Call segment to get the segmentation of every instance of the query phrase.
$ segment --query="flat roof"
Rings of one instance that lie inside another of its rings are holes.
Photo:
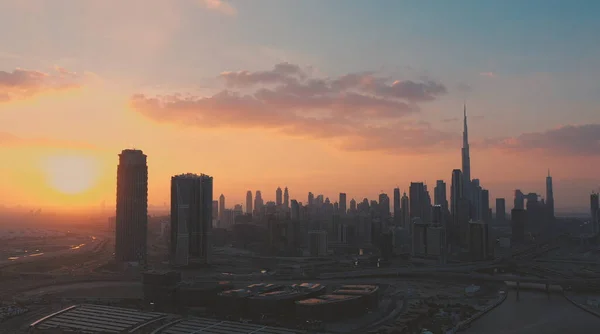
[[[296,304],[303,305],[309,305],[324,304],[335,303],[348,300],[361,298],[360,296],[354,295],[323,295],[316,298],[312,298],[296,301]]]
[[[69,307],[45,317],[31,324],[30,327],[40,330],[45,330],[58,329],[72,331],[78,331],[82,333],[117,333],[132,332],[138,328],[167,317],[167,314],[152,312],[144,312],[131,309],[99,305],[87,304],[82,304]]]
[[[299,334],[300,332],[289,329],[250,324],[212,319],[202,318],[187,318],[189,319],[175,321],[171,322],[152,332],[152,334],[190,334],[194,333],[211,334],[251,334]]]

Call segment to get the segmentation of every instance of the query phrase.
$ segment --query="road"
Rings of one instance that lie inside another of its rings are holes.
[[[600,319],[574,306],[559,293],[548,296],[545,292],[520,290],[520,300],[516,301],[516,292],[510,289],[507,298],[502,304],[474,322],[471,327],[461,333],[470,334],[537,334],[590,333],[597,332],[600,327]]]

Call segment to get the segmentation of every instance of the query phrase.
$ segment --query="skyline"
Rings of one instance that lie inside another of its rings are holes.
[[[390,195],[395,187],[407,192],[410,182],[425,182],[432,187],[439,178],[449,184],[452,169],[460,168],[461,108],[466,100],[469,115],[471,178],[484,180],[493,207],[498,196],[511,200],[515,189],[544,194],[546,169],[552,170],[556,210],[586,206],[591,192],[599,190],[600,140],[600,99],[596,82],[600,65],[600,46],[589,41],[600,26],[591,14],[599,4],[584,0],[579,7],[536,1],[500,6],[489,1],[466,1],[457,6],[430,3],[381,1],[373,6],[357,3],[307,1],[299,4],[288,1],[256,1],[252,6],[242,1],[186,1],[129,3],[53,1],[9,1],[0,4],[0,28],[15,34],[0,36],[0,152],[7,162],[0,166],[0,199],[3,205],[78,209],[114,206],[117,154],[124,148],[140,148],[148,155],[149,203],[158,207],[168,201],[170,177],[184,172],[205,173],[215,178],[214,195],[224,193],[229,203],[244,203],[246,190],[261,190],[266,202],[274,198],[277,186],[290,188],[290,198],[304,202],[309,191],[332,198],[345,191],[349,199],[377,198],[381,190]],[[115,11],[110,25],[102,22]],[[24,22],[18,18],[25,14],[33,19]],[[301,19],[311,13],[311,25]]]

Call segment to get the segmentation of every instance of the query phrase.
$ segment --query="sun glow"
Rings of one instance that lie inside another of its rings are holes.
[[[62,155],[60,156],[53,156],[46,159],[43,164],[43,168],[46,175],[46,179],[49,185],[56,190],[62,193],[74,195],[82,193],[93,187],[98,179],[98,167],[97,163],[93,158],[89,157],[73,155]]]

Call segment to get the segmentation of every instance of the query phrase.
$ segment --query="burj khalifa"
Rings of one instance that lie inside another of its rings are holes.
[[[466,103],[464,106],[464,125],[463,136],[462,159],[462,166],[463,188],[463,197],[469,200],[469,202],[472,202],[471,192],[471,176],[470,159],[470,155],[468,137],[467,115],[466,112]]]

